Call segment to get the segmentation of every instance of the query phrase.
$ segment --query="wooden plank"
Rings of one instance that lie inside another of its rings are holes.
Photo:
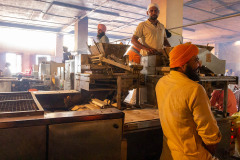
[[[92,103],[97,105],[101,107],[108,105],[107,104],[107,103],[98,99],[92,99]]]
[[[100,54],[96,46],[94,45],[92,46],[90,46],[89,49],[91,50],[91,54],[94,55],[99,55]]]
[[[90,77],[90,79],[111,79],[115,77],[111,76],[110,76],[102,74],[81,74],[81,76],[88,77]]]
[[[156,67],[156,71],[169,72],[170,72],[170,67]]]
[[[84,65],[80,66],[82,67],[82,70],[95,70],[100,69],[98,70],[102,69],[106,69],[107,67],[102,65],[88,64],[89,65]]]
[[[91,59],[95,58],[99,58],[99,55],[95,56],[90,56]]]
[[[89,56],[91,55],[85,54],[80,54],[81,64],[82,65],[89,64]]]
[[[115,66],[126,70],[132,72],[133,72],[133,69],[128,66],[121,64],[118,63],[114,61],[107,59],[103,57],[101,57],[100,60],[104,62]]]
[[[98,59],[91,59],[92,62],[99,61],[101,60]]]
[[[117,108],[120,109],[121,109],[121,95],[122,81],[121,76],[118,76],[117,81],[117,98],[116,96],[117,100]]]

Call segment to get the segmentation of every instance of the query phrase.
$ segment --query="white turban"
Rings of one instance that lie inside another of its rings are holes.
[[[153,3],[152,3],[148,5],[147,10],[147,11],[152,7],[156,7],[159,11],[159,8],[157,4]]]

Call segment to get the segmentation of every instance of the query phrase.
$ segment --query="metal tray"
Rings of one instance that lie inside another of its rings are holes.
[[[7,93],[0,93],[0,118],[5,117],[15,117],[24,116],[43,115],[44,113],[44,111],[42,107],[36,98],[35,95],[30,92],[9,92]]]

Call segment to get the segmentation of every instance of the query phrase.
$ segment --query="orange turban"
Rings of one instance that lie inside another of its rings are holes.
[[[171,52],[169,54],[170,64],[170,68],[180,67],[187,63],[193,56],[198,55],[199,51],[196,45],[194,45],[190,43],[184,43],[186,44],[181,44],[173,48]]]
[[[100,29],[104,32],[106,32],[106,26],[103,24],[98,24],[98,29]]]

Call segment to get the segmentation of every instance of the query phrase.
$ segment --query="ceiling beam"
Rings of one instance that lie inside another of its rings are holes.
[[[201,21],[196,22],[196,20],[194,23],[181,26],[177,27],[170,28],[167,30],[171,30],[181,28],[195,25],[200,24],[207,24],[213,26],[217,28],[219,28],[219,27],[212,25],[206,22],[211,22],[225,19],[230,18],[231,18],[235,17],[240,16],[240,12],[236,12],[238,13],[230,14],[229,14],[221,16],[214,18]],[[230,30],[225,28],[223,29],[238,33],[239,31]],[[186,19],[189,20],[191,19]]]
[[[108,38],[115,39],[122,39],[126,38],[126,36],[122,36],[111,34],[107,34]],[[91,37],[96,37],[97,36],[96,32],[88,32],[88,36]],[[72,32],[69,32],[69,34],[74,34],[74,31],[70,31]]]
[[[52,1],[53,5],[61,6],[64,7],[77,9],[79,10],[90,11],[94,10],[92,8],[80,6],[67,3],[65,3],[57,1],[53,1],[53,3]],[[102,10],[98,10],[98,9],[93,12],[104,14],[109,15],[119,16],[119,13],[106,11]]]
[[[37,26],[22,24],[13,23],[5,22],[0,22],[0,26],[10,27],[17,28],[25,29],[36,30],[44,31],[53,32],[59,32],[60,29],[58,28],[53,28],[45,27]]]
[[[0,6],[8,7],[13,8],[21,9],[26,10],[30,10],[38,12],[42,12],[42,10],[30,8],[22,7],[18,6],[8,5],[0,3]]]
[[[187,7],[197,10],[207,13],[208,13],[215,15],[220,16],[222,15],[215,13],[202,9],[190,6],[191,5],[185,5],[184,3],[184,7]]]
[[[12,23],[4,22],[0,22],[0,26],[6,27],[17,28],[31,30],[35,30],[44,31],[48,32],[59,33],[60,29],[61,28],[52,28],[44,27],[29,25],[20,24]],[[122,39],[126,38],[126,36],[122,36],[111,34],[107,34],[108,37],[114,39]],[[88,32],[88,36],[95,37],[97,36],[96,32]],[[74,31],[70,32],[67,34],[74,34]]]
[[[193,0],[189,1],[185,3],[184,4],[184,5],[188,5],[188,6],[196,3],[201,1],[203,0]]]
[[[39,20],[31,19],[31,21],[36,22],[49,24],[58,25],[67,25],[65,23],[51,22],[43,20]],[[12,16],[0,15],[0,17],[8,18],[18,20],[25,21],[29,21],[29,19],[27,18],[14,17]],[[14,23],[16,22],[10,21]]]
[[[143,6],[145,7],[138,5],[137,5],[130,3],[125,2],[117,0],[112,0],[110,1],[122,4],[129,6],[133,6],[139,8],[147,10],[147,7]]]
[[[47,13],[51,8],[53,6],[53,2],[51,2],[45,12],[43,13],[42,18],[43,20],[44,18]]]
[[[98,9],[99,8],[106,3],[110,1],[108,0],[107,0],[102,3],[101,4],[101,5],[96,7],[93,9],[91,9],[91,11],[82,16],[77,18],[77,19],[72,20],[69,24],[66,25],[61,28],[60,32],[64,32],[64,30],[66,30],[69,26],[74,25],[75,25],[75,23],[79,21],[88,16],[94,12],[96,12]]]
[[[236,3],[230,4],[230,5],[226,3],[221,0],[215,0],[215,1],[227,9],[231,10],[235,12],[239,12],[239,10],[237,10],[232,6],[238,4],[240,3],[238,2],[234,2]],[[216,10],[215,9],[215,11],[216,11]]]
[[[100,8],[107,9],[111,9],[115,10],[119,12],[127,12],[132,14],[144,16],[143,14],[140,14],[136,12],[133,12],[124,10],[111,7],[107,7],[103,6]],[[124,18],[135,19],[134,17],[130,17],[122,16],[119,15],[119,16]],[[146,12],[145,15],[146,16],[147,16]],[[96,6],[98,6],[97,4]],[[145,7],[145,9],[146,9],[146,8]]]

